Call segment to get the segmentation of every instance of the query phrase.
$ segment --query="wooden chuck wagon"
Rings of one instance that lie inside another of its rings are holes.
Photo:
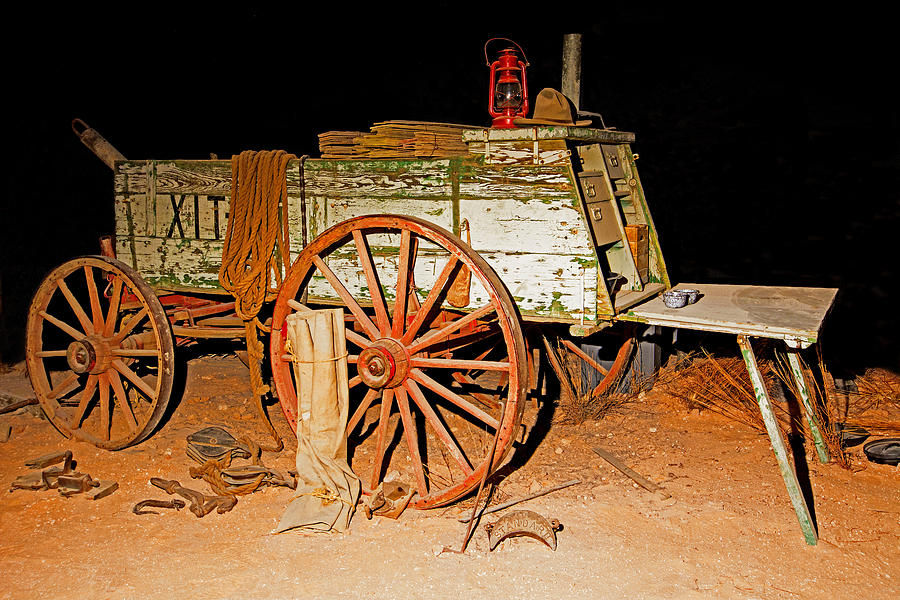
[[[526,397],[540,382],[538,364],[550,364],[564,393],[598,395],[613,388],[640,355],[638,337],[648,324],[684,326],[675,310],[640,311],[671,286],[631,149],[634,134],[610,129],[546,126],[517,129],[466,128],[445,124],[390,121],[372,127],[377,136],[415,138],[418,144],[406,152],[324,153],[323,158],[295,157],[281,153],[245,153],[231,160],[127,160],[113,153],[104,157],[115,173],[115,238],[101,255],[72,259],[49,274],[35,295],[27,324],[27,361],[36,394],[50,420],[60,432],[115,451],[150,437],[165,414],[175,376],[175,346],[209,338],[246,339],[252,368],[263,356],[260,338],[268,337],[268,360],[257,372],[254,391],[264,393],[268,379],[292,428],[297,429],[297,401],[284,320],[294,311],[343,305],[345,311],[351,405],[347,429],[354,469],[372,489],[393,469],[418,489],[411,505],[420,508],[443,506],[477,487],[487,469],[500,465],[521,438]],[[706,329],[813,343],[832,297],[812,294],[814,306],[806,329],[719,329],[719,314]],[[573,384],[557,350],[584,361],[584,380]],[[732,302],[708,285],[700,302],[681,311]],[[760,317],[753,288],[742,288],[743,308]],[[276,185],[241,177],[266,165]],[[224,287],[252,269],[264,276],[260,282]],[[236,217],[235,186],[249,197]],[[101,147],[102,139],[84,125],[81,135]],[[435,141],[450,136],[456,143],[443,148]]]

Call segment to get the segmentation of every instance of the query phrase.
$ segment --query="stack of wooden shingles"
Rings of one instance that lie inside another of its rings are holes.
[[[319,145],[322,158],[401,158],[405,157],[424,158],[439,158],[457,156],[467,153],[467,146],[462,140],[462,132],[472,126],[443,123],[395,120],[375,123],[369,132],[330,131],[319,135]]]
[[[318,135],[320,152],[322,158],[353,158],[355,153],[355,144],[354,140],[367,134],[366,132],[352,131],[329,131]]]

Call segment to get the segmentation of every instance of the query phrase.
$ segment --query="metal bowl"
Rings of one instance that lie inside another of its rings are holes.
[[[687,296],[687,300],[688,304],[692,304],[696,302],[700,298],[700,294],[699,290],[695,289],[680,289],[676,291],[682,292]]]
[[[670,290],[663,293],[663,300],[667,308],[680,308],[685,306],[688,302],[689,296],[680,290]]]

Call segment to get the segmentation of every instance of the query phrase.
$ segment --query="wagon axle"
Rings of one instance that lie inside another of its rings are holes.
[[[98,374],[105,372],[111,367],[112,361],[120,351],[143,350],[150,350],[154,348],[154,342],[151,336],[141,334],[132,335],[117,343],[114,337],[105,337],[101,335],[90,335],[74,341],[70,343],[66,350],[66,359],[69,367],[74,373],[81,374],[87,373]]]
[[[109,358],[108,344],[105,344],[102,339],[98,339],[90,340],[91,336],[72,342],[67,349],[66,356],[68,364],[72,371],[79,374],[90,372],[95,373],[104,371],[108,368]],[[98,367],[98,354],[102,358]]]

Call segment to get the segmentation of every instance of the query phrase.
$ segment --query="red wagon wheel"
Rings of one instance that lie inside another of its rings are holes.
[[[621,381],[633,358],[637,343],[633,333],[630,328],[618,344],[614,342],[610,344],[611,348],[616,351],[608,367],[604,367],[596,358],[592,357],[581,348],[568,339],[561,339],[561,345],[577,358],[579,367],[582,362],[599,375],[595,381],[586,392],[586,400],[589,401],[610,392],[614,392]],[[566,371],[559,367],[555,357],[550,362],[558,377],[566,377]]]
[[[424,220],[409,216],[379,215],[354,218],[326,230],[303,250],[282,284],[274,310],[270,352],[274,379],[283,412],[296,431],[297,398],[290,360],[285,355],[286,317],[300,307],[301,297],[310,305],[341,304],[348,309],[346,333],[349,350],[351,406],[348,427],[354,468],[374,490],[387,472],[397,470],[416,485],[418,495],[411,504],[419,509],[445,505],[477,486],[487,468],[495,435],[497,440],[492,467],[498,466],[510,450],[521,420],[527,379],[525,347],[516,306],[505,287],[489,264],[455,235]],[[461,310],[449,309],[445,302],[450,286],[467,270],[471,275],[470,304]]]
[[[164,414],[173,383],[174,367],[173,343],[169,324],[158,298],[134,270],[117,260],[100,256],[87,256],[66,262],[48,275],[37,290],[30,307],[26,335],[26,357],[29,373],[37,399],[53,425],[66,437],[75,437],[109,450],[121,449],[141,441],[150,435]]]

